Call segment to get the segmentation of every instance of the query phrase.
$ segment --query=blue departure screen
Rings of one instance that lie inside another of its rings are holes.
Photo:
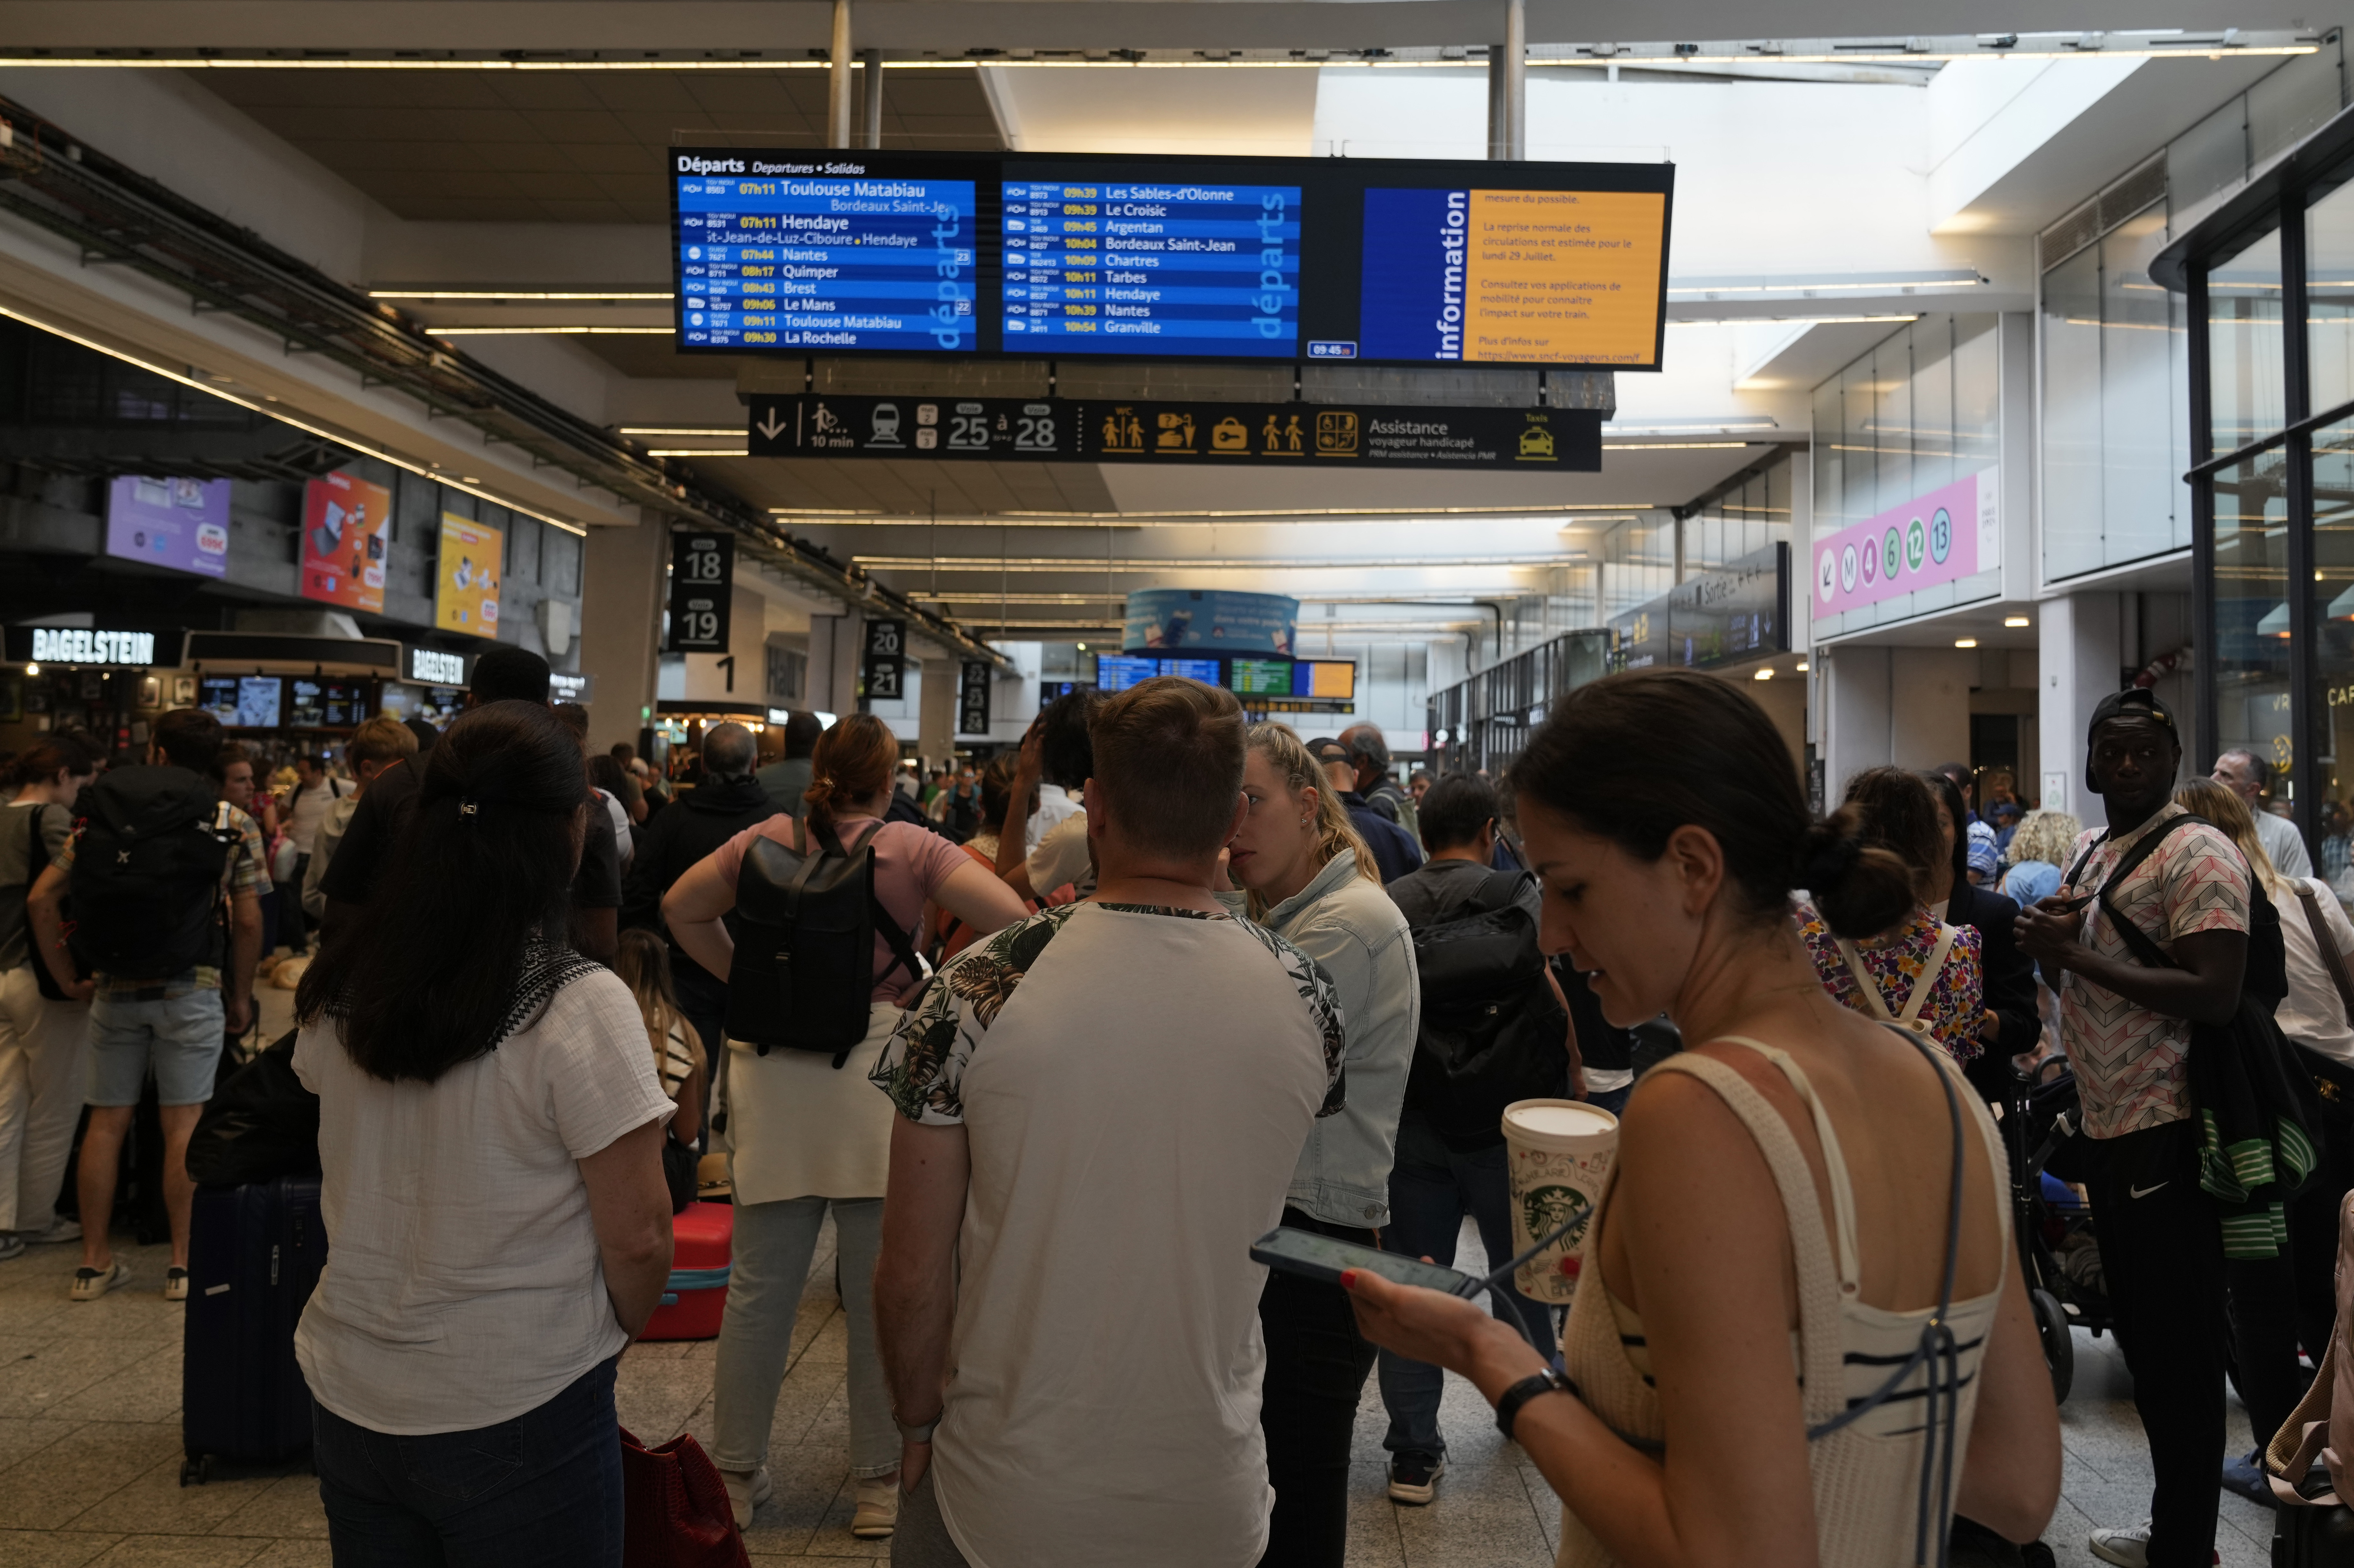
[[[1106,692],[1123,691],[1161,673],[1158,661],[1150,658],[1114,655],[1097,655],[1097,687]]]
[[[1301,189],[1296,186],[1020,179],[1002,184],[1003,339],[1009,352],[1029,342],[1041,353],[1295,357],[1299,334]]]
[[[975,349],[976,185],[970,179],[699,176],[677,181],[681,341],[689,347],[777,349],[969,351]],[[740,165],[741,158],[705,161]]]
[[[1159,662],[1159,673],[1164,676],[1176,676],[1215,686],[1220,683],[1220,664],[1217,659],[1163,659]]]

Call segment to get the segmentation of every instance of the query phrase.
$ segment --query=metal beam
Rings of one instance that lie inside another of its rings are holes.
[[[1527,37],[1525,0],[1507,0],[1504,58],[1502,70],[1505,159],[1518,161],[1526,158],[1526,85]]]

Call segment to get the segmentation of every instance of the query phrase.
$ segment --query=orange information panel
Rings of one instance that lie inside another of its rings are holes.
[[[1463,357],[1466,361],[1649,365],[1654,361],[1659,328],[1667,196],[1659,192],[1470,190]]]

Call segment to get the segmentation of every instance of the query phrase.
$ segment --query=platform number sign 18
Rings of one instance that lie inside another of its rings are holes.
[[[986,735],[991,727],[992,667],[985,662],[967,661],[960,664],[957,730],[959,735]]]
[[[896,619],[872,619],[864,623],[865,636],[862,663],[863,695],[870,701],[897,701],[903,699],[906,643],[906,621]]]
[[[726,653],[729,646],[734,536],[722,531],[681,531],[673,534],[669,602],[669,635],[666,652]]]

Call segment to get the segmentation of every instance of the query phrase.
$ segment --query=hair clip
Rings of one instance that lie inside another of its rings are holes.
[[[479,813],[479,802],[470,798],[461,798],[459,804],[460,815],[472,818]]]

